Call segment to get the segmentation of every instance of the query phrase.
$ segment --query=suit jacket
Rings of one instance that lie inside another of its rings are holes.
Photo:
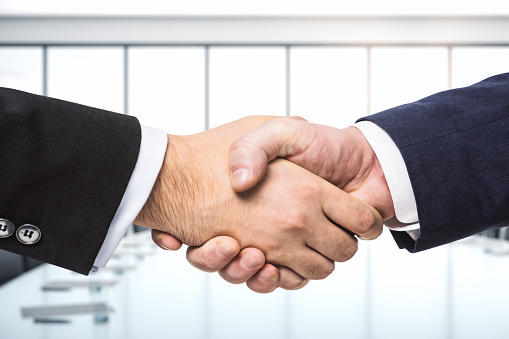
[[[42,231],[42,239],[34,245],[23,245],[14,236],[0,239],[0,248],[82,273],[88,274],[103,242],[109,226],[120,203],[137,160],[141,139],[141,128],[136,118],[62,101],[8,89],[0,89],[0,211],[0,218],[10,219],[17,227],[27,223],[37,225]],[[415,252],[453,241],[486,229],[509,224],[509,144],[509,73],[493,77],[469,87],[439,93],[416,102],[398,107],[361,119],[373,122],[388,132],[399,148],[406,164],[416,199],[422,233],[415,243],[405,232],[392,232],[399,245]]]
[[[394,237],[400,247],[404,247],[413,253],[463,238],[487,229],[509,225],[509,72],[486,79],[471,86],[442,92],[412,103],[393,108],[362,119],[375,123],[387,132],[397,145],[405,162],[415,195],[421,232],[420,236],[415,242],[404,232],[393,232]]]
[[[141,128],[136,118],[63,101],[0,87],[0,217],[12,221],[17,228],[24,224],[33,224],[41,230],[42,236],[39,242],[32,245],[25,245],[18,241],[15,235],[0,239],[0,249],[16,253],[66,268],[84,274],[88,274],[105,238],[109,226],[121,201],[137,160],[141,139]]]

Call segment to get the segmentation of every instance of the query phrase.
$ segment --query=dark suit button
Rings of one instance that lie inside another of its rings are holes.
[[[23,244],[27,245],[31,245],[37,243],[40,239],[42,234],[39,228],[33,225],[29,224],[25,224],[18,229],[16,235],[17,235],[17,239]]]
[[[14,224],[10,221],[6,219],[0,218],[0,238],[6,238],[11,236],[15,232],[15,228]]]

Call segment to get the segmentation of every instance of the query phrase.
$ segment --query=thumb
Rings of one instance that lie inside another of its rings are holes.
[[[167,233],[158,230],[152,229],[152,239],[155,244],[162,249],[175,251],[179,249],[182,245],[182,243],[178,239],[171,235]]]
[[[271,120],[232,143],[229,150],[229,165],[231,177],[231,185],[233,190],[237,192],[243,192],[255,186],[264,176],[269,162],[277,157],[284,157],[288,155],[288,150],[295,142],[292,138],[298,128],[298,123],[305,120],[301,118],[297,117],[292,119],[284,118]]]

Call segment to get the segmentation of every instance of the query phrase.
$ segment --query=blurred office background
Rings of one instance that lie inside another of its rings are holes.
[[[136,116],[143,124],[158,127],[172,134],[192,134],[252,114],[299,115],[313,122],[340,127],[350,126],[358,118],[450,88],[469,85],[492,75],[509,71],[509,2],[428,1],[419,3],[406,1],[201,1],[90,1],[79,4],[66,1],[0,0],[0,86],[10,87]],[[170,254],[153,247],[148,232],[138,232],[130,230],[107,269],[87,277],[0,251],[0,339],[107,338],[363,338],[367,339],[406,338],[509,338],[509,324],[506,309],[509,304],[509,246],[507,229],[492,231],[452,244],[413,255],[398,249],[387,231],[376,242],[361,242],[358,254],[350,262],[339,264],[327,280],[312,282],[303,290],[259,295],[242,286],[229,285],[217,276],[199,272],[185,261],[185,249]]]

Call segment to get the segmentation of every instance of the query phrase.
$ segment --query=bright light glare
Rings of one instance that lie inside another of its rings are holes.
[[[0,5],[0,12],[4,15],[148,15],[158,16],[165,15],[309,15],[505,15],[509,14],[509,2],[502,0],[486,0],[482,1],[462,0],[433,0],[423,1],[389,0],[384,1],[368,0],[349,1],[345,0],[246,0],[242,1],[230,0],[217,0],[209,1],[203,0],[171,1],[153,0],[138,1],[114,0],[105,1],[99,0],[91,0],[84,2],[80,2],[64,0],[48,0],[44,1],[30,0],[1,0]]]
[[[453,65],[452,70],[452,88],[467,86],[480,81],[484,79],[497,74],[509,72],[509,48],[505,47],[458,47],[453,49],[452,54]]]
[[[42,67],[43,67],[42,58],[42,47],[2,47],[0,50],[0,86],[5,87],[12,88],[29,92],[36,94],[42,94],[43,90]]]
[[[371,65],[372,73],[371,81],[372,101],[372,114],[399,105],[415,101],[440,91],[446,90],[448,86],[448,61],[446,48],[411,47],[399,48],[380,48],[372,49],[372,61]]]
[[[304,117],[311,122],[330,125],[337,127],[346,127],[354,123],[357,118],[367,115],[367,48],[291,48],[290,84],[291,102],[291,115]]]
[[[286,111],[286,58],[285,49],[281,47],[249,48],[229,48],[218,47],[210,49],[210,127],[215,127],[249,115],[285,115]]]
[[[119,47],[48,47],[48,96],[79,103],[120,113],[124,111],[124,80],[123,49]]]
[[[129,114],[136,116],[142,124],[159,128],[171,134],[193,134],[203,131],[205,127],[205,57],[204,48],[192,48],[134,47],[129,49]]]

